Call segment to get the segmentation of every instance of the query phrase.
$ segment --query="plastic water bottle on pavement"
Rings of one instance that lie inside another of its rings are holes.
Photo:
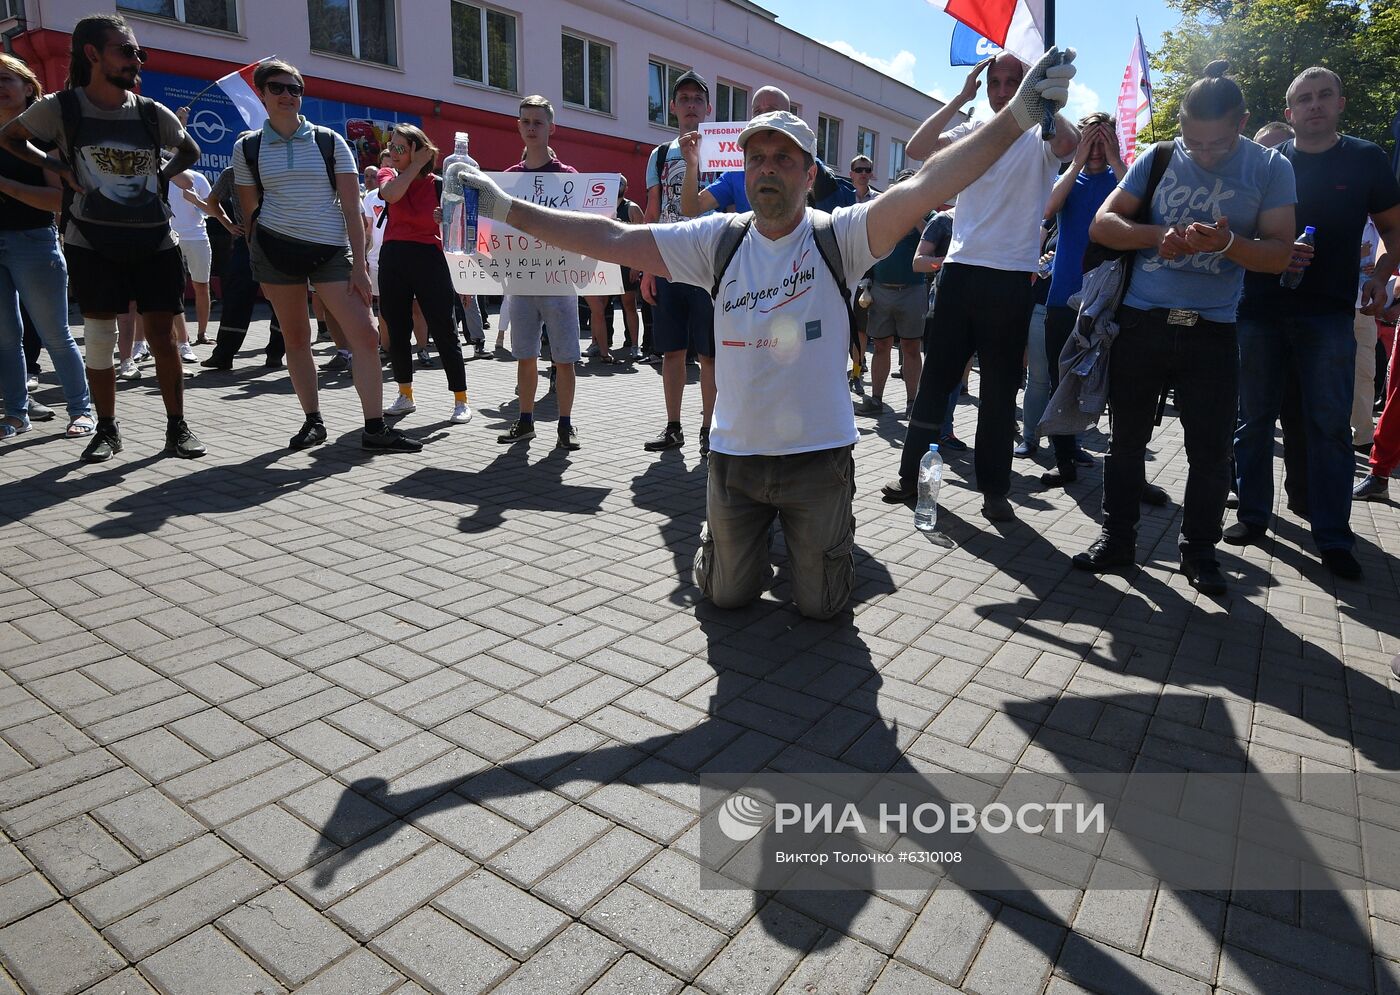
[[[937,502],[944,466],[937,444],[930,444],[928,453],[921,459],[918,477],[918,498],[915,510],[915,528],[924,532],[936,531]]]
[[[1297,271],[1285,270],[1280,279],[1280,286],[1289,289],[1296,289],[1301,282],[1305,270],[1301,269]],[[1315,227],[1311,226],[1306,226],[1302,235],[1297,239],[1297,243],[1314,246]]]
[[[444,251],[472,255],[477,251],[477,221],[478,217],[477,190],[462,183],[462,175],[467,166],[478,167],[478,163],[468,153],[469,135],[464,132],[456,132],[454,152],[444,160],[443,169],[444,177],[441,204],[441,229]]]

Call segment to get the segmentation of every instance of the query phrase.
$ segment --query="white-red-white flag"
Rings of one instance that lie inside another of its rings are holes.
[[[216,84],[234,105],[250,129],[259,129],[269,117],[253,86],[253,75],[256,68],[266,58],[241,68],[217,80]]]
[[[1044,39],[1045,0],[927,0],[933,5],[1028,64],[1034,64],[1046,50]]]
[[[1144,111],[1150,110],[1151,87],[1146,53],[1139,30],[1120,87],[1116,110],[1116,130],[1121,154],[1126,164],[1130,164],[1135,160],[1140,117]]]

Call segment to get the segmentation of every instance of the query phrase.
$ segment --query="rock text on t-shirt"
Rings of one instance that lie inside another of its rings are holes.
[[[1215,178],[1212,186],[1192,186],[1180,180],[1173,168],[1169,166],[1164,173],[1154,196],[1155,206],[1162,217],[1162,223],[1171,227],[1183,222],[1188,223],[1208,218],[1212,224],[1228,214],[1223,206],[1236,196],[1236,190],[1227,189],[1222,178]],[[1142,264],[1145,272],[1166,268],[1181,270],[1190,269],[1213,274],[1220,274],[1225,254],[1218,253],[1195,253],[1176,260],[1167,260],[1156,254]]]

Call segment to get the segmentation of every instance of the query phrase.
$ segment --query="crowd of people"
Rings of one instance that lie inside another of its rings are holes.
[[[1107,114],[1063,118],[1075,53],[1053,50],[1031,67],[1004,53],[972,69],[961,92],[909,136],[907,155],[924,163],[877,190],[869,157],[857,155],[844,175],[817,157],[815,136],[777,86],[759,88],[740,138],[745,169],[707,177],[699,171],[699,127],[712,113],[708,82],[692,70],[673,81],[669,105],[678,133],[648,156],[644,206],[620,194],[615,218],[553,210],[512,198],[469,160],[462,180],[477,191],[480,214],[567,250],[623,265],[624,347],[613,349],[608,297],[585,298],[593,357],[659,363],[666,423],[646,451],[684,447],[683,398],[690,361],[700,367],[699,454],[709,459],[706,519],[694,572],[700,590],[721,607],[753,601],[772,579],[767,537],[776,518],[783,525],[798,609],[821,619],[843,610],[853,583],[855,417],[883,417],[890,380],[903,379],[905,434],[898,473],[882,490],[888,502],[909,502],[929,446],[964,451],[952,415],[976,362],[979,401],[972,467],[988,521],[1013,520],[1012,467],[1048,440],[1055,462],[1041,486],[1067,487],[1093,462],[1079,436],[1109,411],[1102,534],[1073,564],[1096,573],[1132,565],[1141,504],[1170,500],[1145,474],[1147,448],[1169,398],[1183,426],[1189,468],[1182,508],[1181,571],[1204,594],[1227,590],[1215,547],[1261,541],[1271,524],[1274,422],[1283,420],[1289,508],[1309,521],[1322,562],[1341,578],[1361,576],[1348,521],[1353,498],[1383,499],[1400,454],[1393,277],[1400,262],[1400,187],[1379,147],[1338,132],[1344,84],[1332,69],[1309,67],[1289,87],[1287,117],[1246,138],[1249,110],[1225,63],[1214,63],[1181,99],[1180,138],[1148,147],[1128,166]],[[244,344],[259,288],[274,312],[266,364],[286,367],[303,414],[290,449],[325,443],[310,308],[337,346],[327,370],[351,372],[363,416],[362,448],[403,454],[423,447],[396,424],[415,410],[414,367],[431,364],[430,338],[452,394],[451,423],[470,422],[466,360],[489,357],[483,302],[456,293],[442,248],[440,151],[419,127],[396,124],[377,165],[360,170],[344,137],[301,115],[306,82],[295,66],[272,58],[252,78],[269,120],[236,141],[232,165],[212,184],[190,168],[200,156],[183,116],[135,93],[145,55],[122,17],[95,14],[75,26],[67,87],[48,96],[24,62],[0,55],[0,388],[6,404],[1,439],[55,414],[28,397],[37,343],[49,352],[85,461],[104,462],[123,450],[115,388],[149,349],[167,414],[166,452],[191,459],[206,451],[183,418],[184,365],[195,359],[185,324],[185,281],[194,286],[196,346],[209,341],[211,260],[206,216],[229,232],[217,333],[205,367],[227,371]],[[540,361],[547,341],[558,448],[581,447],[572,416],[582,352],[579,297],[510,294],[497,318],[517,368],[518,415],[497,441],[509,445],[534,439]],[[517,124],[524,151],[505,172],[574,172],[553,150],[554,106],[538,94],[521,100]],[[954,125],[985,82],[992,116]],[[81,312],[84,355],[69,334],[69,299]],[[1377,344],[1388,350],[1390,374],[1377,399]],[[1353,448],[1370,452],[1370,474],[1355,484]],[[385,361],[397,394],[383,405]]]

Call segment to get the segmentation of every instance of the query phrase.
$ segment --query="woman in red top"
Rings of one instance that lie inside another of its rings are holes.
[[[451,422],[467,423],[473,415],[467,401],[465,367],[456,328],[454,309],[455,292],[443,247],[435,212],[438,206],[438,187],[433,171],[438,151],[421,129],[401,123],[391,132],[388,148],[388,167],[380,170],[378,192],[387,205],[387,222],[379,259],[380,312],[388,331],[391,366],[400,394],[384,414],[400,417],[416,410],[412,387],[413,304],[416,298],[441,358],[454,399]]]

